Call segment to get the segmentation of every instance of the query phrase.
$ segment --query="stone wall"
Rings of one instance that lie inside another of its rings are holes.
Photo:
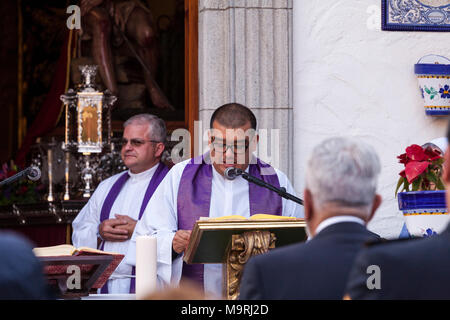
[[[199,0],[199,117],[203,124],[203,129],[208,128],[210,117],[214,110],[221,105],[230,102],[238,102],[250,107],[255,113],[259,123],[257,128],[269,130],[269,140],[271,129],[279,129],[279,139],[267,152],[263,151],[259,153],[262,159],[270,162],[293,179],[292,142],[292,26],[292,0]],[[270,153],[276,153],[277,157],[272,157]]]

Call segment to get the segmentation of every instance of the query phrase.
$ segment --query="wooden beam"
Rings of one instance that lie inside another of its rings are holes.
[[[185,127],[189,130],[191,137],[191,155],[194,156],[194,121],[199,120],[199,94],[198,71],[198,0],[185,0]]]

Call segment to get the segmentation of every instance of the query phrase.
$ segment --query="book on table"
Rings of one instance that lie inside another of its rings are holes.
[[[50,281],[57,282],[59,286],[64,285],[63,281],[67,279],[71,274],[70,270],[68,271],[69,266],[74,265],[79,267],[83,280],[83,292],[85,293],[92,289],[97,289],[103,286],[120,263],[125,258],[123,254],[114,253],[87,247],[83,247],[77,248],[69,244],[46,247],[37,247],[33,249],[34,254],[38,257],[44,265],[44,273]]]

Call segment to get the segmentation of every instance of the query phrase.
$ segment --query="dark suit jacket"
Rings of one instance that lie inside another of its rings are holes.
[[[341,222],[327,227],[320,232],[311,240],[307,242],[283,247],[262,255],[252,257],[245,266],[241,283],[239,299],[342,299],[343,297],[348,274],[357,253],[365,242],[380,239],[377,235],[369,231],[360,224],[352,222]]]
[[[450,299],[450,224],[445,231],[440,234],[429,238],[397,241],[392,241],[371,246],[360,252],[356,259],[350,275],[346,291],[352,299]],[[379,266],[379,279],[380,289],[373,288],[375,281],[375,271],[366,269],[372,265]],[[372,289],[368,288],[367,281],[371,285]]]
[[[16,234],[1,232],[0,235],[0,300],[9,299],[49,299],[54,297],[50,290],[46,280],[43,274],[43,267],[32,251],[31,245],[27,240]]]

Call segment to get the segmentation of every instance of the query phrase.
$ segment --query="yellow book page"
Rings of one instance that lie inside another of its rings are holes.
[[[269,220],[271,219],[275,220],[284,219],[288,220],[291,219],[296,219],[296,217],[282,216],[277,215],[261,214],[256,214],[250,217],[251,220],[267,219]]]
[[[76,249],[74,246],[67,244],[63,245],[61,245],[46,247],[37,247],[33,249],[33,253],[38,257],[57,256],[72,256]]]
[[[76,251],[81,252],[95,253],[102,254],[117,254],[119,253],[112,252],[108,252],[97,249],[92,248],[88,247],[81,247],[76,250]]]
[[[213,218],[209,218],[208,220],[237,220],[235,219],[244,220],[248,219],[244,217],[239,215],[231,215],[227,216]]]
[[[239,215],[233,215],[207,219],[210,220],[250,220],[272,220],[287,219],[285,220],[292,219],[297,219],[294,217],[283,216],[264,214],[256,214],[252,216],[249,219]]]

